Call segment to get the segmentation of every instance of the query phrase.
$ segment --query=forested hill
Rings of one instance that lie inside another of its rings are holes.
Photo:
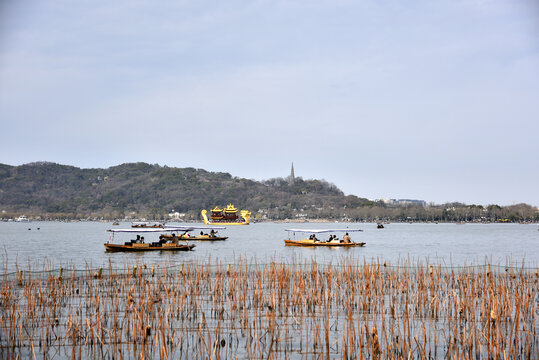
[[[207,209],[231,203],[242,209],[248,209],[254,213],[260,209],[279,212],[279,217],[291,216],[302,209],[358,207],[373,204],[367,200],[350,195],[346,196],[334,185],[322,180],[304,180],[297,177],[292,185],[282,177],[261,182],[235,177],[227,173],[211,172],[202,169],[186,168],[178,168],[140,163],[130,163],[103,169],[86,169],[46,162],[41,162],[15,166],[0,164],[0,210],[7,214],[22,213],[45,216],[49,215],[83,218],[98,215],[113,218],[122,218],[134,212],[139,217],[162,218],[173,209],[178,212],[187,213],[192,217],[197,217],[201,209]]]
[[[191,168],[178,168],[140,163],[123,164],[105,169],[85,169],[45,162],[16,166],[0,164],[0,221],[24,214],[33,219],[121,219],[128,218],[166,220],[172,210],[184,214],[182,220],[200,220],[200,210],[226,206],[230,202],[240,209],[250,210],[255,219],[326,219],[342,221],[477,221],[483,222],[502,221],[539,221],[539,209],[524,203],[503,207],[494,204],[487,206],[454,203],[426,206],[390,206],[380,202],[374,203],[366,199],[351,195],[346,196],[334,185],[322,180],[306,180],[296,177],[293,184],[282,178],[258,181],[234,177],[230,174]]]

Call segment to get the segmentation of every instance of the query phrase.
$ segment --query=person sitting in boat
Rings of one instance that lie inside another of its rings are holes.
[[[137,235],[136,240],[135,238],[134,243],[140,243],[140,238],[141,240],[140,235]]]
[[[351,239],[348,233],[345,233],[344,237],[343,238],[344,243],[351,243]]]
[[[333,235],[330,235],[328,241],[327,240],[328,243],[332,242],[333,238]]]
[[[200,233],[200,236],[203,236],[204,234],[202,230]]]
[[[140,239],[140,243],[142,243],[143,245],[144,241],[144,237],[141,237]]]
[[[215,234],[216,234],[214,230],[212,228],[210,232],[210,237],[212,237],[212,238],[216,236]]]
[[[311,235],[313,236],[312,240],[313,238],[313,242],[319,242],[319,239],[317,239],[315,234]]]

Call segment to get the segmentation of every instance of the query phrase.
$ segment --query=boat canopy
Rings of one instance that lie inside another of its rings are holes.
[[[293,232],[312,233],[326,233],[331,232],[329,233],[338,232],[360,232],[364,230],[358,229],[286,229],[285,231]]]
[[[111,232],[118,232],[137,233],[141,233],[146,232],[144,233],[159,232],[167,232],[175,229],[155,228],[132,228],[130,229],[110,229],[106,231]]]
[[[223,230],[227,228],[223,226],[206,226],[202,227],[184,226],[165,226],[164,230],[169,231],[192,231],[201,229],[204,230]]]
[[[181,226],[167,226],[163,228],[141,228],[119,229],[110,229],[106,231],[113,232],[139,233],[169,232],[178,232],[185,231],[183,232],[193,231],[199,229],[207,229],[222,230],[227,228],[220,226],[211,227],[207,226],[203,227]]]

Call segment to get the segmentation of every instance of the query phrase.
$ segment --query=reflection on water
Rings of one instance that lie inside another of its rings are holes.
[[[195,252],[105,253],[103,244],[112,236],[106,230],[113,227],[111,223],[88,222],[69,223],[53,222],[31,222],[27,223],[0,223],[0,245],[2,249],[2,272],[13,271],[17,268],[41,270],[44,266],[48,268],[54,267],[77,268],[108,266],[119,268],[135,263],[154,264],[174,264],[197,261],[232,263],[242,260],[264,262],[273,260],[282,261],[308,262],[315,260],[319,263],[334,263],[346,258],[390,263],[394,264],[405,261],[440,264],[449,266],[492,263],[497,265],[526,266],[536,267],[539,261],[539,232],[536,225],[504,224],[469,224],[458,226],[454,224],[407,224],[395,223],[386,225],[385,229],[377,229],[375,224],[330,223],[326,224],[287,224],[259,223],[246,226],[230,226],[221,233],[229,237],[227,241],[211,242],[196,242]],[[285,247],[283,241],[287,236],[286,228],[361,228],[363,232],[352,234],[352,240],[366,242],[366,246],[361,248],[315,248]],[[147,242],[155,241],[159,234],[145,234]],[[123,242],[133,235],[125,234],[115,239]],[[115,228],[127,228],[130,224],[124,223]]]

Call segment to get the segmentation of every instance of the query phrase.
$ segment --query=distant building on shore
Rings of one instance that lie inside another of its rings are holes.
[[[184,219],[186,214],[184,213],[180,213],[173,210],[172,211],[172,212],[168,214],[168,217],[172,219],[173,220],[177,220]]]
[[[426,201],[422,200],[408,199],[392,199],[388,198],[386,199],[378,199],[375,201],[381,201],[387,205],[392,206],[408,206],[410,205],[421,206],[425,207],[427,205]]]

